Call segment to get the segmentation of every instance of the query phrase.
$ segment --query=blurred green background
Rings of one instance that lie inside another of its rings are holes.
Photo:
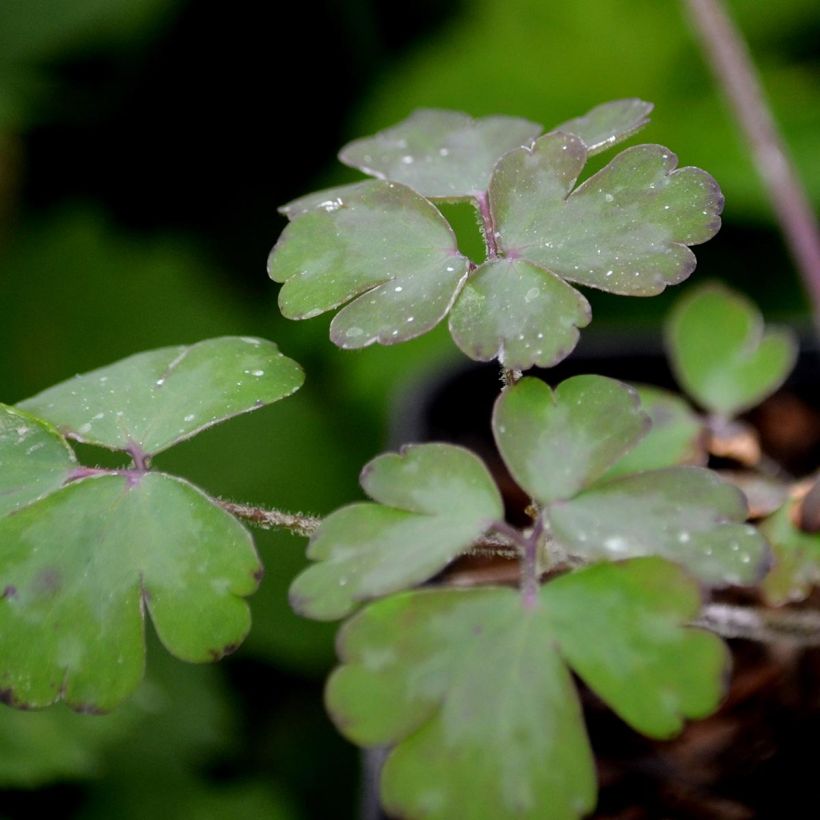
[[[265,257],[283,225],[275,206],[312,189],[356,178],[333,159],[342,142],[395,122],[420,105],[519,115],[551,126],[608,99],[635,95],[656,103],[653,121],[639,139],[669,145],[685,164],[702,165],[718,179],[726,194],[725,228],[700,251],[697,278],[721,277],[758,299],[770,317],[808,327],[806,303],[746,150],[702,61],[679,3],[653,0],[483,0],[397,4],[381,0],[321,0],[307,5],[201,0],[0,0],[0,399],[12,403],[64,378],[143,349],[232,333],[267,336],[307,368],[307,386],[287,401],[207,432],[157,460],[217,495],[321,514],[358,496],[357,471],[415,412],[413,387],[463,362],[444,331],[396,348],[342,353],[327,342],[328,318],[290,324],[277,314],[276,287],[265,277]],[[110,717],[80,717],[60,708],[25,714],[0,705],[0,818],[23,818],[41,810],[60,818],[343,818],[356,816],[359,756],[329,727],[321,703],[322,681],[332,662],[332,629],[300,620],[286,608],[286,588],[303,561],[304,541],[284,535],[261,534],[257,540],[268,576],[253,601],[254,628],[244,648],[215,667],[191,667],[150,651],[148,679],[132,702]],[[817,82],[820,15],[816,0],[735,0],[730,5],[753,50],[781,127],[813,202],[820,202],[820,89]],[[584,338],[631,334],[656,340],[658,324],[674,293],[647,301],[591,294],[596,320]]]

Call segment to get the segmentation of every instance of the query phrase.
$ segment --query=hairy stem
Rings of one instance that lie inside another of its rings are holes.
[[[705,52],[749,143],[758,171],[766,186],[783,233],[803,280],[812,304],[816,328],[820,331],[820,235],[810,204],[785,147],[765,98],[752,61],[741,34],[726,12],[720,0],[685,0]]]
[[[488,259],[493,259],[498,257],[498,249],[495,228],[489,204],[488,192],[484,192],[476,197],[481,223],[481,228],[486,248]]]
[[[320,517],[295,513],[290,513],[274,509],[266,509],[244,504],[218,500],[218,504],[224,509],[238,518],[242,519],[263,529],[285,529],[294,534],[306,537],[312,536],[318,528],[321,521]]]
[[[700,617],[694,623],[727,638],[741,638],[766,643],[790,642],[802,646],[820,646],[820,612],[809,610],[780,610],[737,606],[715,603],[704,606]]]

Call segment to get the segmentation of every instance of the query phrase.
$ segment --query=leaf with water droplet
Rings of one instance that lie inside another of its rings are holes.
[[[696,259],[688,246],[705,242],[718,231],[723,199],[713,178],[698,168],[676,169],[676,156],[660,145],[640,145],[619,153],[606,167],[572,190],[586,162],[587,151],[581,138],[555,131],[538,139],[532,147],[511,151],[497,163],[490,185],[490,202],[501,254],[526,259],[570,281],[618,294],[650,296],[686,279],[694,269]]]
[[[599,153],[627,139],[646,125],[649,121],[649,116],[654,104],[635,98],[611,101],[597,106],[585,114],[567,121],[552,130],[559,131],[577,136],[584,142],[589,156]]]
[[[363,183],[359,182],[316,191],[293,200],[278,208],[279,212],[291,220],[315,210],[334,211],[358,197],[363,191]]]
[[[556,579],[541,589],[536,607],[525,609],[517,592],[505,588],[439,589],[409,592],[372,604],[343,627],[338,642],[342,664],[331,676],[327,690],[327,706],[341,733],[362,746],[393,746],[382,773],[381,796],[387,812],[400,816],[448,820],[456,815],[485,820],[512,816],[553,820],[584,817],[595,805],[594,763],[569,667],[629,724],[652,737],[666,738],[679,731],[685,718],[703,717],[719,704],[728,657],[723,643],[712,634],[684,626],[699,612],[699,591],[679,569],[659,559],[642,559],[615,565],[597,565]]]
[[[268,259],[270,277],[284,284],[278,300],[284,316],[294,319],[307,319],[355,299],[338,313],[331,325],[331,339],[342,348],[360,348],[374,343],[391,344],[417,337],[434,327],[448,312],[466,276],[469,262],[457,250],[456,239],[448,223],[431,203],[403,185],[383,182],[366,182],[358,196],[335,210],[316,210],[299,217],[286,228]]]
[[[299,613],[320,620],[338,619],[349,613],[358,603],[421,583],[437,573],[487,530],[494,521],[503,520],[503,508],[498,490],[482,462],[466,449],[446,444],[409,445],[400,452],[381,455],[369,463],[362,472],[361,485],[376,503],[356,503],[338,510],[324,520],[309,544],[308,557],[318,562],[299,575],[291,587],[291,603]]]
[[[46,422],[16,408],[0,404],[0,510],[1,517],[59,488],[77,465],[73,452],[57,430]]]
[[[508,368],[527,369],[533,366],[549,367],[563,359],[574,349],[579,337],[578,328],[584,327],[592,320],[589,304],[581,294],[558,277],[545,270],[523,260],[500,259],[486,262],[469,277],[452,310],[449,322],[452,335],[461,350],[473,359],[487,361],[497,358],[503,366]]]
[[[371,137],[355,140],[344,147],[339,154],[341,161],[372,176],[405,184],[424,196],[436,199],[455,200],[478,195],[486,191],[492,170],[498,159],[509,150],[531,143],[544,129],[539,125],[517,117],[497,116],[474,119],[460,112],[434,109],[419,109],[402,122]]]
[[[599,477],[647,433],[650,419],[640,410],[638,397],[634,390],[621,382],[601,376],[583,375],[563,381],[554,392],[546,384],[535,378],[525,378],[502,393],[496,403],[493,415],[493,430],[500,453],[518,484],[540,503],[571,497]]]
[[[683,399],[673,393],[659,388],[643,385],[633,385],[639,396],[642,408],[650,418],[651,426],[648,433],[637,445],[614,464],[604,476],[604,480],[623,475],[678,465],[704,465],[707,459],[704,438],[704,425],[699,417]]]
[[[0,520],[0,697],[13,706],[43,707],[60,700],[81,711],[109,710],[130,694],[142,677],[144,665],[144,611],[149,613],[161,642],[175,656],[193,662],[213,661],[236,648],[250,628],[249,609],[243,598],[256,590],[261,569],[250,536],[241,524],[186,481],[150,472],[141,476],[108,475],[75,481]]]
[[[698,467],[674,467],[622,477],[593,487],[568,500],[551,503],[545,512],[554,537],[569,552],[589,560],[618,559],[646,555],[660,555],[683,565],[697,577],[711,586],[750,585],[759,581],[768,569],[770,557],[766,541],[754,527],[744,523],[747,511],[744,495],[737,488],[722,481],[714,472]]]
[[[793,367],[797,352],[797,344],[793,333],[785,328],[767,329],[757,307],[742,295],[715,283],[708,283],[683,297],[675,306],[667,324],[667,346],[672,366],[681,385],[698,403],[711,412],[730,417],[756,405],[776,390],[784,381]]]
[[[58,384],[21,403],[21,407],[53,423],[69,438],[117,450],[138,450],[147,455],[153,455],[218,423],[234,416],[252,411],[290,395],[300,387],[304,378],[303,371],[297,363],[281,354],[274,343],[252,337],[222,337],[187,346],[170,347],[141,353]]]
[[[760,524],[761,530],[770,543],[773,554],[773,567],[761,585],[765,599],[770,604],[776,606],[805,599],[815,585],[820,584],[820,533],[804,532],[793,522],[797,501],[790,501]]]

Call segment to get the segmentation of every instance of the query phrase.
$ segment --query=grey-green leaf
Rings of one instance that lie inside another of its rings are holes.
[[[278,208],[279,212],[291,220],[315,210],[333,211],[360,195],[364,187],[362,182],[333,187],[313,192],[293,200]]]
[[[786,328],[766,329],[760,311],[744,296],[715,283],[709,283],[684,296],[675,306],[667,324],[667,346],[673,368],[681,385],[697,402],[711,412],[731,416],[756,405],[776,390],[784,381],[793,367],[797,353],[797,344],[793,333]]]
[[[113,449],[153,455],[211,426],[234,416],[254,410],[290,395],[300,387],[304,379],[303,371],[297,363],[281,354],[274,343],[252,337],[222,337],[187,346],[169,347],[137,354],[110,365],[67,380],[21,403],[21,407],[53,423],[67,437]]]
[[[544,383],[534,378],[526,378],[502,393],[496,403],[493,416],[493,430],[500,453],[518,484],[540,503],[569,498],[601,475],[644,436],[649,427],[649,418],[640,410],[638,397],[634,390],[621,382],[595,375],[572,377],[561,383],[554,392]]]
[[[165,475],[148,473],[141,476],[109,475],[76,481],[0,520],[0,696],[14,706],[42,707],[62,699],[74,709],[93,712],[111,709],[131,693],[142,676],[144,664],[144,611],[148,611],[161,641],[176,657],[195,662],[215,660],[236,648],[250,628],[249,609],[243,598],[256,590],[261,570],[249,533],[234,519],[188,483]]]
[[[361,479],[362,487],[377,503],[358,503],[340,509],[325,519],[310,544],[307,556],[318,562],[299,575],[291,587],[291,603],[301,614],[324,621],[344,617],[360,602],[418,584],[434,575],[487,530],[494,521],[503,519],[503,508],[498,490],[482,462],[467,450],[447,444],[425,444],[405,447],[400,454],[387,454],[377,457],[364,468]]]
[[[72,451],[65,441],[51,425],[19,409],[0,404],[0,517],[59,488],[77,465]]]
[[[469,263],[457,250],[456,238],[446,220],[432,204],[406,186],[383,182],[366,182],[355,197],[334,208],[314,210],[298,218],[285,229],[269,258],[269,274],[275,281],[284,283],[278,300],[283,314],[290,319],[308,319],[360,296],[338,313],[331,326],[331,339],[343,348],[360,348],[376,342],[390,344],[414,338],[433,328],[448,312],[466,276]]]
[[[498,259],[486,262],[469,277],[452,310],[449,322],[452,335],[457,344],[468,356],[479,361],[488,361],[497,358],[504,367],[524,370],[534,366],[549,367],[564,359],[576,346],[579,336],[578,329],[590,324],[591,310],[587,301],[579,292],[548,271],[523,260]]]
[[[696,467],[675,467],[626,476],[587,490],[573,499],[550,504],[546,512],[554,537],[568,551],[589,560],[617,560],[634,556],[659,555],[681,564],[703,581],[713,586],[750,585],[760,580],[768,569],[770,558],[766,541],[753,526],[745,524],[746,502],[740,490],[724,482],[711,471]]]
[[[706,464],[705,433],[703,422],[685,401],[674,393],[658,388],[645,385],[632,385],[638,393],[642,408],[650,418],[651,428],[646,436],[606,472],[604,480],[633,473],[684,464],[701,465]]]
[[[774,560],[772,570],[763,581],[762,590],[766,601],[770,604],[776,606],[805,599],[809,594],[814,586],[820,583],[820,533],[803,532],[795,523],[793,519],[796,503],[790,500],[761,524],[761,529],[771,544]]]
[[[595,107],[585,114],[562,123],[552,130],[575,135],[583,141],[590,156],[601,152],[627,139],[646,125],[649,121],[649,115],[653,108],[653,104],[636,98],[631,98],[607,102]]]
[[[718,231],[723,198],[713,178],[697,168],[676,169],[677,157],[659,144],[632,147],[617,155],[608,165],[572,191],[588,155],[581,138],[555,131],[538,139],[532,147],[511,151],[496,166],[490,186],[490,201],[501,253],[535,263],[570,281],[618,294],[651,296],[689,277],[697,260],[687,246],[705,242]]]
[[[375,177],[402,183],[429,198],[451,200],[478,196],[487,190],[492,170],[497,160],[509,150],[528,144],[543,131],[542,126],[520,118],[497,116],[476,119],[459,112],[433,109],[419,109],[402,122],[373,136],[353,141],[342,149],[339,156],[342,162]]]
[[[359,745],[393,745],[382,775],[382,798],[387,810],[396,816],[442,820],[460,816],[481,820],[514,817],[530,820],[564,820],[584,816],[595,806],[595,768],[576,694],[565,663],[569,663],[614,710],[637,729],[656,737],[667,737],[680,729],[684,718],[704,716],[718,704],[728,657],[721,640],[706,632],[683,627],[699,610],[698,590],[680,570],[659,559],[643,559],[616,565],[598,565],[561,577],[543,587],[536,608],[525,609],[517,592],[501,588],[424,590],[397,595],[371,605],[342,628],[338,644],[343,665],[330,677],[326,701],[339,730]]]

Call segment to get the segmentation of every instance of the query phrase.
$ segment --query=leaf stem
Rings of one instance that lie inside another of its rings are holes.
[[[481,228],[484,239],[488,259],[494,259],[498,257],[498,248],[494,224],[490,207],[488,193],[486,191],[476,195],[476,200],[481,222]]]
[[[544,530],[543,525],[543,519],[539,516],[526,542],[526,546],[521,561],[521,579],[520,586],[523,604],[526,609],[533,609],[537,604],[540,587],[538,560],[539,549],[542,535]]]
[[[263,508],[245,504],[236,503],[218,499],[217,502],[223,509],[237,517],[264,529],[285,529],[294,534],[305,537],[310,537],[315,533],[321,522],[320,517],[298,513],[290,513],[273,508]]]
[[[713,603],[704,606],[701,615],[694,623],[727,638],[740,638],[766,643],[790,642],[803,646],[820,646],[820,612],[812,610],[778,610]]]
[[[742,35],[729,16],[720,0],[684,0],[701,41],[702,47],[745,135],[759,174],[766,186],[782,231],[803,280],[813,307],[815,326],[820,332],[820,234],[808,199],[786,149],[762,90],[758,76]]]

